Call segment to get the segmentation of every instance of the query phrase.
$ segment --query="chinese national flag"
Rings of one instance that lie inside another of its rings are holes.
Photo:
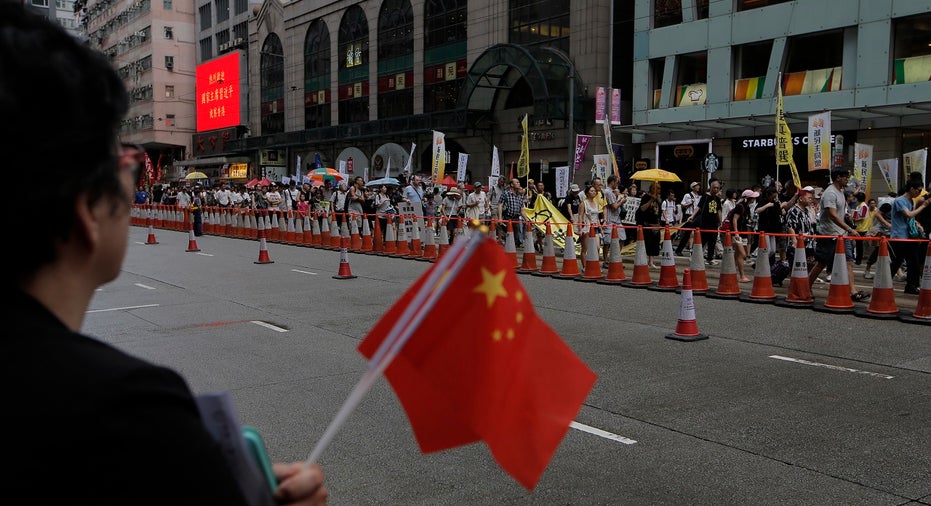
[[[596,380],[596,376],[537,314],[502,247],[493,238],[484,238],[458,271],[445,274],[451,277],[433,309],[429,311],[384,373],[404,407],[421,449],[425,454],[483,440],[503,469],[530,491],[534,488]],[[358,350],[370,360],[432,271],[442,264],[435,264],[398,300],[372,329],[360,345]]]

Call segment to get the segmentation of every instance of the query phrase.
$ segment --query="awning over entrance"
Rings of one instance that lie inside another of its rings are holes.
[[[498,44],[484,51],[476,60],[469,70],[460,98],[459,107],[474,110],[490,111],[502,105],[499,94],[508,94],[519,79],[525,79],[533,94],[534,114],[540,118],[565,119],[574,114],[567,98],[571,96],[582,98],[584,87],[576,82],[577,78],[573,64],[565,54],[555,48],[545,47],[525,47],[513,44]]]

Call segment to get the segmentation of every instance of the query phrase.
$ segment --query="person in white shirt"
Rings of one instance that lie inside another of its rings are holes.
[[[481,182],[475,182],[473,185],[473,191],[468,194],[465,203],[464,218],[467,220],[480,220],[488,214],[488,205],[485,193],[483,191],[483,186]]]
[[[662,225],[673,227],[678,226],[680,222],[680,206],[677,202],[674,192],[670,190],[667,195],[667,198],[661,203],[661,213],[660,220]]]
[[[681,256],[686,245],[691,251],[692,243],[692,230],[695,226],[694,218],[698,209],[701,196],[699,192],[700,190],[700,185],[697,181],[690,184],[690,191],[684,195],[680,203],[682,211],[683,230],[680,231],[680,237],[675,252],[676,256]]]
[[[232,192],[230,191],[228,186],[224,186],[223,188],[217,189],[214,193],[217,203],[218,207],[229,207],[231,203]]]

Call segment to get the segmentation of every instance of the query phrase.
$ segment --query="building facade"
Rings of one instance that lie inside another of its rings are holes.
[[[64,28],[72,35],[80,39],[84,39],[84,32],[82,26],[84,18],[82,10],[84,4],[83,0],[21,0],[26,9],[41,15],[59,24]]]
[[[122,78],[130,95],[130,110],[121,127],[121,140],[142,145],[154,163],[163,166],[163,178],[170,179],[177,178],[180,167],[174,169],[174,163],[191,156],[191,142],[195,127],[195,88],[194,83],[195,49],[194,11],[190,2],[174,0],[91,0],[85,7],[87,14],[86,33],[89,44],[106,55]]]
[[[249,25],[246,135],[225,144],[224,156],[249,156],[251,163],[250,177],[293,175],[300,157],[303,172],[318,153],[326,166],[343,166],[353,175],[384,176],[389,170],[395,176],[406,163],[413,145],[412,173],[431,171],[433,131],[444,132],[447,146],[447,172],[454,175],[459,153],[469,154],[466,180],[485,179],[490,175],[492,152],[497,147],[504,177],[519,157],[522,117],[528,115],[531,156],[530,177],[543,178],[552,189],[553,167],[570,164],[575,152],[576,134],[595,135],[579,178],[588,178],[593,153],[608,153],[601,128],[594,123],[595,87],[625,88],[620,83],[630,79],[630,68],[609,66],[613,54],[631,53],[632,4],[617,13],[609,0],[577,2],[558,0],[497,2],[456,0],[437,1],[384,0],[356,2],[289,2],[268,1],[255,8]],[[611,19],[626,19],[628,36],[613,41]]]
[[[636,0],[634,71],[631,124],[619,129],[631,135],[646,162],[679,173],[684,180],[708,176],[702,164],[709,151],[717,156],[720,170],[716,175],[732,187],[750,186],[769,177],[790,180],[789,166],[776,166],[774,138],[778,82],[783,88],[785,118],[793,137],[794,156],[802,184],[826,185],[829,170],[809,170],[809,118],[830,111],[832,151],[842,156],[831,159],[852,169],[867,151],[854,147],[872,147],[872,161],[901,158],[904,153],[928,147],[931,138],[931,3],[894,0],[852,0],[841,2],[826,0],[706,0],[688,1]],[[879,171],[873,169],[870,184],[873,195],[883,195],[890,190]]]
[[[777,165],[774,143],[777,81],[783,89],[785,114],[803,184],[825,185],[827,171],[809,170],[807,140],[809,117],[817,113],[831,112],[831,159],[851,166],[861,155],[853,147],[869,146],[876,161],[928,146],[931,121],[931,3],[902,0],[851,0],[840,5],[828,0],[508,0],[383,0],[352,3],[268,0],[251,8],[245,54],[247,60],[241,131],[211,155],[249,159],[249,177],[279,177],[305,171],[318,153],[328,167],[344,166],[352,174],[376,178],[404,166],[413,145],[412,172],[430,172],[434,131],[445,133],[448,174],[462,152],[469,155],[467,180],[482,180],[491,174],[492,153],[497,147],[502,175],[507,176],[519,156],[524,114],[529,117],[530,175],[554,188],[555,167],[573,165],[578,136],[592,136],[586,156],[572,180],[579,183],[592,177],[593,155],[616,152],[622,177],[639,168],[660,167],[677,173],[684,183],[671,186],[681,194],[690,180],[707,180],[709,165],[732,188],[774,179],[790,180],[789,167]],[[619,120],[611,130],[611,149],[595,119],[603,107],[598,95],[603,89],[619,90]],[[220,54],[218,32],[200,22],[200,59]],[[225,0],[200,3],[198,15],[209,6],[213,17]],[[878,171],[873,171],[872,188],[887,188]]]

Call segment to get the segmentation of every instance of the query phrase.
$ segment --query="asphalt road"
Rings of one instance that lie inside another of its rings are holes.
[[[702,297],[695,297],[696,324],[708,340],[683,342],[664,338],[675,331],[682,298],[680,294],[521,275],[539,314],[598,375],[596,384],[536,488],[529,493],[502,471],[482,443],[427,455],[420,453],[401,407],[386,380],[379,380],[321,456],[333,505],[640,505],[644,504],[783,505],[931,505],[931,330],[926,326]],[[429,264],[425,262],[349,253],[352,279],[337,279],[339,252],[269,243],[270,264],[258,264],[259,242],[206,236],[196,238],[201,252],[187,252],[189,234],[156,229],[158,244],[146,244],[146,228],[132,227],[128,254],[120,278],[98,290],[83,330],[132,353],[180,370],[196,392],[229,390],[244,422],[261,430],[273,460],[305,460],[366,367],[355,347],[386,309]]]

